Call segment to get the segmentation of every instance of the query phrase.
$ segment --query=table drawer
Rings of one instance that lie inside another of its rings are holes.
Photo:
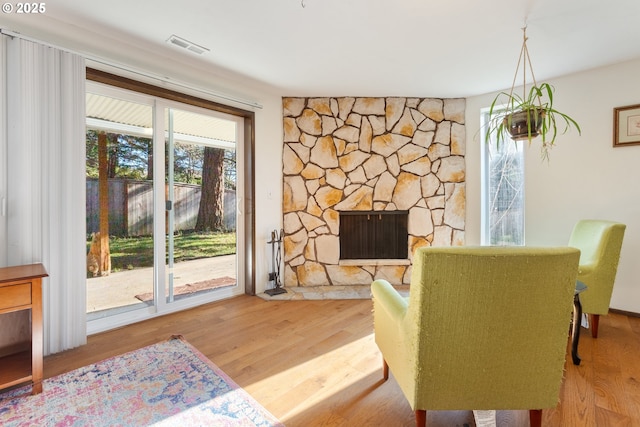
[[[31,304],[31,283],[22,283],[24,284],[19,284],[2,287],[0,289],[0,310],[15,307],[27,305]]]

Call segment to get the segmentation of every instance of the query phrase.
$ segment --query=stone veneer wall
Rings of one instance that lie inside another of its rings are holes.
[[[396,285],[409,283],[411,254],[418,247],[429,245],[459,245],[464,243],[465,215],[465,99],[405,98],[398,97],[380,98],[303,98],[285,97],[283,101],[284,146],[283,153],[284,286],[368,285],[375,279],[384,278]],[[409,210],[408,227],[409,260],[402,262],[385,260],[339,261],[339,211],[392,210]]]

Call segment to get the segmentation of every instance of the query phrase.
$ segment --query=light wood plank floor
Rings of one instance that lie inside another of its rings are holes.
[[[414,415],[392,376],[386,383],[381,380],[381,356],[373,340],[371,300],[265,301],[257,297],[242,296],[88,337],[88,345],[45,358],[45,377],[49,377],[168,338],[171,334],[181,334],[289,427],[302,426],[414,426]],[[594,340],[583,328],[580,344],[581,366],[573,366],[568,353],[565,381],[561,392],[560,403],[556,408],[543,411],[543,426],[640,426],[640,319],[613,313],[601,318],[599,339]],[[472,413],[467,411],[443,412],[429,411],[428,422],[429,427],[474,425]],[[498,424],[502,426],[528,426],[527,411],[498,411]]]

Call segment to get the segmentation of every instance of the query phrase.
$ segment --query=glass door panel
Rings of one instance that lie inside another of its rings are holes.
[[[89,320],[96,319],[154,305],[154,242],[153,233],[154,211],[152,153],[153,147],[153,104],[92,92],[88,89],[86,100],[87,110],[86,153],[86,207],[87,249],[87,311]]]
[[[171,303],[188,298],[209,297],[211,293],[238,288],[237,248],[236,193],[237,186],[236,159],[237,122],[212,115],[167,107],[165,115],[168,130],[166,141],[166,222],[167,226],[166,241],[166,302]]]

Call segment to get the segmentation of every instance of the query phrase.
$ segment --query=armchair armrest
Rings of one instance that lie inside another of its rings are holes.
[[[385,378],[388,377],[388,370],[392,372],[401,388],[411,395],[413,394],[412,387],[412,381],[415,365],[409,362],[408,350],[410,337],[407,330],[413,325],[407,325],[409,304],[387,280],[379,279],[372,283],[371,288],[373,300],[375,341],[384,359],[386,368]]]
[[[385,313],[385,317],[394,323],[399,323],[401,319],[403,319],[407,311],[408,303],[389,282],[383,279],[378,279],[373,282],[371,286],[372,295],[374,299],[376,310],[383,309]]]

